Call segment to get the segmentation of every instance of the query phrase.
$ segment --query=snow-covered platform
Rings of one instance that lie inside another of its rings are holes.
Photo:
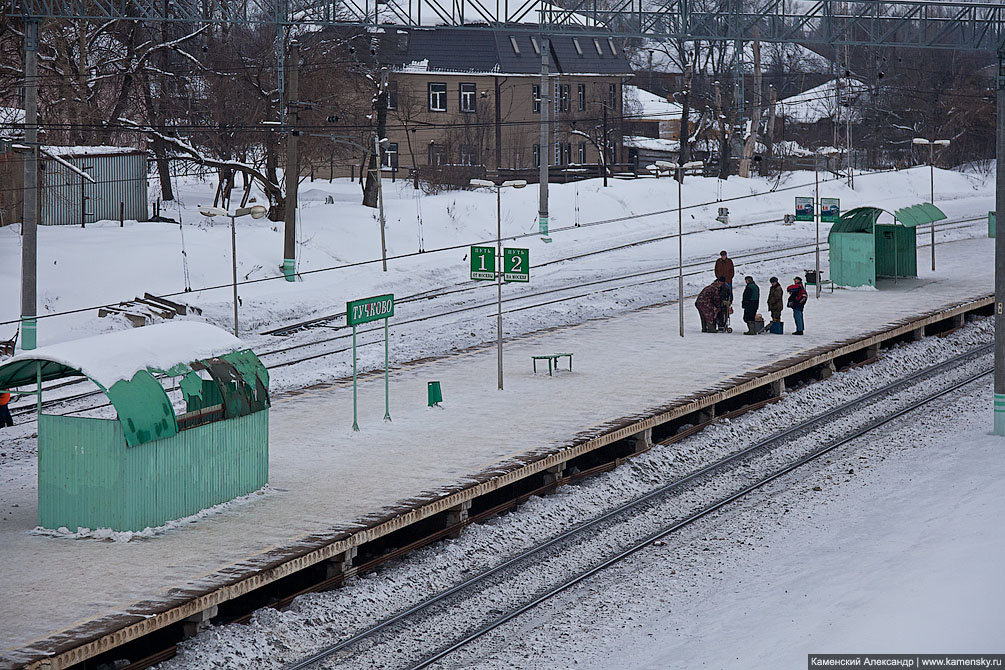
[[[701,334],[691,298],[686,306],[687,337],[678,337],[676,304],[520,338],[505,344],[506,391],[497,391],[494,346],[393,370],[390,385],[392,422],[384,422],[383,375],[371,375],[359,384],[361,433],[352,433],[352,386],[341,382],[275,397],[270,420],[270,488],[190,522],[126,541],[33,534],[37,518],[35,472],[22,467],[1,469],[0,508],[8,514],[0,525],[0,627],[4,660],[11,666],[60,654],[78,661],[148,631],[174,623],[425,517],[456,508],[477,494],[517,480],[530,468],[552,467],[595,442],[639,433],[653,418],[689,401],[746,383],[791,361],[804,361],[860,338],[986,297],[993,288],[993,240],[977,239],[940,245],[938,272],[922,270],[919,278],[882,283],[879,291],[838,290],[808,302],[805,335],[743,337],[739,328],[731,335]],[[531,373],[531,355],[561,351],[575,353],[574,371]],[[445,401],[442,408],[426,408],[426,384],[440,381]],[[920,249],[918,267],[924,267],[929,249]],[[767,280],[760,281],[762,296],[767,296]]]

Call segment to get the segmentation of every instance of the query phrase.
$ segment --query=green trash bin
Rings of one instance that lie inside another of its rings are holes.
[[[427,388],[428,406],[430,407],[437,406],[442,400],[442,395],[440,383],[439,381],[431,381],[427,383]]]

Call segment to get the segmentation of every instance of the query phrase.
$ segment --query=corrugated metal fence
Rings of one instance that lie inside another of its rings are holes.
[[[138,151],[134,153],[75,155],[60,156],[63,160],[94,178],[94,183],[49,157],[42,160],[42,210],[40,223],[48,225],[79,225],[102,220],[119,220],[120,212],[124,219],[143,221],[148,219],[147,200],[147,155]]]

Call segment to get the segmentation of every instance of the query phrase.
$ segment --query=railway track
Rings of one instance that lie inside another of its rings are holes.
[[[678,271],[676,264],[541,290],[529,289],[503,297],[504,314],[510,314],[651,284],[665,282],[675,277]],[[340,312],[261,333],[265,335],[290,335],[305,329],[323,327],[347,332],[305,342],[301,342],[257,353],[269,370],[293,366],[349,351],[351,335],[344,323],[346,313]],[[815,244],[808,243],[767,250],[757,250],[735,255],[733,259],[749,265],[796,258],[814,253]],[[495,300],[486,300],[471,304],[454,304],[435,312],[395,321],[395,328],[444,318],[495,309]],[[482,282],[468,281],[452,286],[417,293],[395,300],[400,305],[423,302],[492,287]],[[543,263],[536,267],[558,264],[585,257],[675,238],[675,234],[647,239],[583,253]],[[62,407],[92,398],[105,396],[96,388],[43,401],[43,410]],[[382,344],[383,327],[358,329],[357,349]],[[964,217],[943,222],[935,228],[942,231],[966,228],[984,218],[980,217]],[[20,403],[12,407],[12,414],[22,422],[31,420],[36,411],[35,403]],[[690,277],[708,273],[707,259],[685,263],[683,276]],[[59,382],[44,388],[44,392],[89,384],[86,380]],[[110,406],[108,402],[69,409],[65,414],[76,414]],[[334,342],[343,345],[307,353],[311,349]],[[639,307],[650,307],[676,302],[675,298]],[[758,222],[724,229],[762,225],[770,222]],[[304,352],[299,356],[284,356],[294,352]],[[822,243],[821,252],[829,248]],[[692,231],[686,235],[708,231]],[[340,319],[343,324],[331,325]]]
[[[911,374],[763,439],[555,536],[488,569],[286,667],[290,670],[338,666],[342,661],[365,665],[370,658],[403,658],[400,667],[416,670],[434,665],[541,604],[736,501],[847,444],[983,378],[993,371],[987,361],[993,346],[987,344]],[[434,632],[458,628],[456,621],[477,621],[447,643],[420,654],[408,649],[410,639],[440,639]],[[534,582],[549,581],[545,588],[534,588]],[[880,408],[883,403],[892,404],[896,405],[892,409]]]

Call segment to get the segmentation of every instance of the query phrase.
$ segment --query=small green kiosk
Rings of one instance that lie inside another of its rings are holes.
[[[232,335],[212,325],[195,322],[172,322],[81,339],[23,352],[0,366],[0,389],[29,388],[18,392],[38,395],[38,524],[46,529],[82,528],[138,531],[193,514],[263,487],[268,482],[268,373],[256,355]],[[116,418],[46,414],[41,411],[41,383],[67,377],[85,377],[94,383],[109,400]]]
[[[898,209],[891,213],[877,207],[860,207],[842,214],[839,220],[832,226],[828,235],[830,272],[833,282],[839,286],[876,286],[876,279],[882,277],[917,277],[917,252],[916,229],[919,225],[928,224],[947,218],[943,212],[929,202]],[[893,223],[878,223],[879,218],[884,213],[892,215]]]

